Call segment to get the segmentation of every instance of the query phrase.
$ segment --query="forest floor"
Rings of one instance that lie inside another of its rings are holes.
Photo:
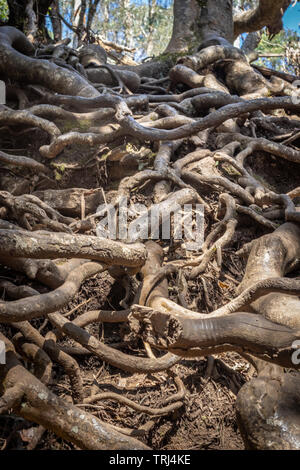
[[[182,379],[187,391],[182,407],[166,416],[147,416],[113,400],[106,400],[87,410],[103,420],[116,426],[137,429],[147,424],[144,440],[150,447],[157,450],[168,449],[243,449],[244,445],[236,423],[235,410],[236,395],[244,383],[255,375],[254,368],[237,354],[232,352],[215,355],[213,359],[202,358],[182,361],[172,369]],[[15,195],[46,189],[61,189],[77,187],[91,189],[103,186],[106,195],[117,188],[118,166],[101,159],[107,148],[90,151],[73,147],[51,162],[46,163],[53,172],[53,178],[28,175],[24,170],[0,168],[0,189],[9,191]],[[177,392],[172,379],[165,371],[151,375],[141,374],[129,374],[104,363],[95,356],[82,355],[77,357],[81,370],[86,396],[90,395],[91,391],[113,391],[146,406],[159,408],[166,398]],[[195,311],[208,312],[226,303],[234,297],[235,289],[243,277],[245,262],[234,253],[246,243],[266,233],[265,229],[245,218],[245,223],[239,225],[229,248],[224,250],[222,270],[218,271],[214,260],[201,278],[205,280],[206,294],[200,278],[188,281],[187,303]],[[126,294],[108,273],[103,273],[93,277],[83,283],[79,292],[60,312],[72,320],[87,310],[106,309],[122,309],[120,303]],[[249,158],[248,163],[256,177],[262,178],[266,186],[281,193],[285,193],[300,185],[300,177],[297,164],[262,153],[258,156]],[[126,353],[144,356],[144,349],[142,341],[132,336],[128,326],[124,324],[91,324],[86,329],[103,342]],[[30,441],[33,424],[13,414],[0,416],[0,449],[25,449]],[[0,131],[1,149],[15,155],[24,154],[24,149],[37,160],[41,159],[38,150],[45,137],[42,131],[36,130],[27,135],[16,136]],[[62,368],[55,364],[49,388],[62,398],[71,401],[69,381]],[[73,449],[75,446],[46,431],[38,444],[36,449]],[[0,276],[19,285],[26,283],[40,292],[45,292],[46,288],[34,281],[28,282],[27,277],[2,266]],[[145,185],[132,195],[132,200],[151,204],[151,190]],[[52,327],[47,320],[38,319],[31,322],[43,335]],[[177,302],[176,274],[169,280],[169,296]],[[210,191],[206,198],[212,207],[217,206],[217,194]],[[0,325],[0,330],[12,337],[9,326]],[[215,150],[213,133],[209,140],[209,149]],[[210,228],[210,220],[205,220],[207,234]],[[172,246],[169,246],[168,260],[172,259]],[[144,162],[144,168],[151,167],[151,160]],[[169,243],[163,242],[162,246],[167,247]],[[150,148],[155,154],[155,146]],[[180,152],[186,150],[181,145]]]

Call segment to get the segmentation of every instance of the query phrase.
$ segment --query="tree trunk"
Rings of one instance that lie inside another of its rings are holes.
[[[90,35],[90,31],[95,14],[100,0],[90,0],[89,5],[88,15],[87,20],[87,34]]]
[[[230,43],[233,43],[233,19],[232,0],[207,0],[202,2],[201,12],[198,25],[199,30],[197,36],[201,38],[201,42],[214,41],[214,44],[224,43],[224,40]]]
[[[146,56],[150,57],[153,53],[153,48],[154,44],[153,44],[154,24],[155,16],[156,0],[148,0],[148,40],[146,52]]]
[[[257,6],[249,10],[244,11],[238,14],[234,18],[234,33],[235,37],[245,32],[254,32],[259,30],[266,26],[270,35],[275,35],[280,32],[283,26],[282,19],[283,14],[292,2],[289,0],[260,0]]]
[[[197,21],[200,15],[201,9],[198,2],[195,0],[174,0],[173,15],[173,30],[171,39],[167,47],[165,52],[187,52],[192,45],[196,46],[195,41],[197,34]]]
[[[19,29],[24,32],[24,28],[26,23],[26,14],[25,10],[26,6],[26,0],[21,0],[17,2],[13,0],[8,0],[9,12],[9,14],[8,25],[13,26]]]
[[[86,1],[81,2],[81,0],[74,0],[73,16],[73,22],[72,20],[73,25],[76,29],[76,32],[73,33],[73,37],[72,44],[74,48],[78,47],[78,42],[81,35],[80,33],[83,29],[83,25],[84,13],[86,5]]]
[[[125,14],[124,17],[124,24],[123,22],[124,29],[125,45],[130,48],[132,48],[133,44],[132,37],[132,30],[133,22],[132,15],[130,9],[130,0],[122,0],[121,5],[124,10]]]
[[[52,7],[50,13],[50,17],[52,25],[54,37],[54,41],[57,42],[61,40],[62,38],[62,28],[61,21],[59,17],[60,10],[59,9],[59,4],[58,0],[55,0],[52,5]]]
[[[28,22],[27,19],[26,8],[29,0],[17,0],[19,1],[11,0],[7,1],[9,8],[9,16],[8,25],[13,26],[17,28],[23,32],[25,32],[26,26]],[[53,1],[54,0],[41,0],[38,2],[34,2],[34,11],[37,17],[37,23],[39,32],[42,32],[43,35],[45,35],[45,17]]]
[[[204,1],[198,0],[174,0],[174,10],[173,31],[171,39],[166,49],[166,52],[192,52],[198,49],[199,45],[204,42],[210,41],[210,44],[221,44],[227,42],[232,43],[233,39],[233,27],[232,4],[232,0],[208,0]]]

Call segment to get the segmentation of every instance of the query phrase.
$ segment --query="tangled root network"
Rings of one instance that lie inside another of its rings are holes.
[[[210,45],[169,65],[156,60],[136,66],[114,66],[106,64],[97,47],[77,55],[63,43],[36,51],[22,32],[8,26],[0,28],[0,75],[6,82],[7,102],[0,106],[0,291],[0,447],[47,448],[52,446],[75,449],[225,448],[227,440],[250,449],[300,449],[300,380],[297,347],[300,342],[300,205],[300,100],[290,75],[266,76],[252,67],[241,50],[228,45]],[[220,413],[211,430],[205,427],[217,406]],[[114,222],[115,232],[105,236],[104,222]],[[177,206],[185,229],[178,238]],[[189,242],[203,235],[203,242],[190,250]],[[125,202],[128,217],[124,219],[123,207]]]

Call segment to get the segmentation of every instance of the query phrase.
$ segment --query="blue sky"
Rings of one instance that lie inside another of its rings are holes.
[[[300,4],[298,1],[294,7],[290,6],[285,13],[284,17],[283,18],[284,28],[287,29],[291,29],[298,32],[299,35],[300,33],[300,25],[299,27],[300,21]]]

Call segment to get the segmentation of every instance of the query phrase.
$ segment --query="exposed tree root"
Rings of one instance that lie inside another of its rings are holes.
[[[161,408],[153,408],[141,405],[132,401],[125,397],[121,395],[111,392],[101,393],[91,396],[84,400],[84,406],[88,406],[98,401],[106,399],[112,399],[117,401],[134,409],[139,412],[145,413],[152,416],[161,416],[166,415],[173,411],[177,410],[183,406],[182,400],[185,395],[185,389],[180,379],[177,383],[179,388],[178,393],[174,394],[173,396],[169,397],[168,402],[174,402]]]
[[[41,172],[47,172],[47,168],[42,164],[38,162],[33,159],[23,156],[14,155],[10,155],[5,152],[0,151],[0,161],[5,164],[21,167],[28,168],[34,171]]]
[[[39,60],[34,59],[23,54],[31,54],[34,50],[32,45],[23,33],[14,28],[7,26],[3,26],[0,30],[0,55],[1,59],[0,63],[2,64],[0,71],[4,77],[8,71],[14,75],[15,79],[29,83],[45,86],[59,93],[70,93],[76,95],[91,97],[100,95],[96,89],[87,82],[83,77],[78,74],[70,72],[48,61],[39,59]]]
[[[284,374],[282,368],[263,362],[258,369],[258,376],[243,386],[238,395],[236,404],[237,410],[237,417],[240,429],[247,449],[280,450],[286,450],[299,449],[300,445],[299,438],[299,414],[295,412],[299,399],[299,377],[288,374]]]
[[[70,273],[63,285],[51,292],[14,301],[1,303],[0,306],[1,313],[0,314],[1,322],[20,322],[41,316],[60,308],[68,303],[79,289],[80,286],[84,279],[103,271],[107,267],[97,263],[86,263],[85,265],[81,266]]]
[[[291,407],[299,402],[299,379],[283,372],[283,368],[300,369],[293,359],[296,341],[300,341],[300,281],[293,272],[299,267],[300,245],[299,179],[295,170],[300,161],[298,145],[300,104],[291,77],[254,70],[244,52],[230,44],[234,34],[266,25],[272,35],[280,29],[281,13],[290,2],[277,0],[270,10],[270,1],[261,0],[257,7],[237,16],[224,32],[224,37],[207,33],[212,21],[208,4],[203,8],[201,45],[196,53],[178,59],[122,67],[106,65],[106,53],[96,44],[74,51],[65,41],[41,47],[37,52],[24,34],[10,27],[0,27],[0,74],[8,83],[8,105],[0,105],[0,165],[0,260],[1,266],[0,339],[6,346],[6,365],[0,365],[0,414],[10,412],[39,425],[31,447],[35,447],[45,428],[82,449],[148,449],[132,436],[144,437],[158,417],[185,411],[186,390],[177,370],[171,369],[183,358],[209,357],[205,381],[213,374],[214,360],[211,355],[235,350],[258,368],[258,376],[240,390],[237,401],[238,423],[248,448],[299,448],[298,416]],[[153,374],[158,372],[178,390],[151,407],[113,391],[97,392],[80,363],[85,354],[128,374]],[[106,400],[111,400],[154,419],[136,430],[107,425],[83,408],[100,413]],[[205,241],[197,251],[189,251],[187,243],[198,215],[196,203],[204,206]],[[191,225],[182,238],[177,238],[176,215],[187,205],[192,210]],[[64,399],[50,391],[56,363],[67,377]],[[34,4],[28,1],[27,10],[29,39],[35,34]],[[116,221],[116,232],[110,239],[99,222],[111,217]],[[103,329],[108,322],[120,338],[109,343]],[[167,50],[172,52],[175,42],[186,53],[185,41],[174,35]],[[30,135],[30,158],[18,145]],[[269,165],[277,170],[268,180],[259,171]],[[120,203],[129,200],[128,220],[124,219]],[[187,17],[184,9],[183,15],[192,27],[196,18]],[[248,256],[244,273],[241,256]],[[144,203],[141,213],[134,203]],[[282,181],[278,183],[276,173],[282,173]]]
[[[101,239],[94,237],[82,235],[74,235],[61,233],[51,234],[42,231],[33,233],[25,231],[0,230],[0,238],[2,245],[2,252],[0,248],[0,254],[7,255],[8,253],[12,256],[17,257],[26,256],[32,258],[85,258],[110,264],[138,267],[144,263],[146,256],[145,248],[139,244],[133,244],[127,245],[123,243],[111,240]]]
[[[228,316],[213,318],[207,320],[194,318],[190,319],[174,314],[163,313],[152,309],[148,312],[144,307],[133,307],[133,316],[138,319],[140,313],[149,327],[144,331],[138,329],[140,335],[143,331],[143,339],[158,348],[165,349],[183,357],[197,357],[232,350],[239,352],[251,353],[269,362],[274,362],[280,366],[298,368],[292,362],[291,358],[293,351],[292,342],[299,340],[299,331],[271,322],[258,315],[239,312]]]
[[[61,437],[72,442],[81,448],[93,450],[110,449],[125,449],[138,450],[147,449],[148,447],[131,437],[126,437],[111,426],[102,422],[97,418],[79,409],[63,400],[55,395],[34,376],[25,369],[18,360],[11,343],[0,333],[1,340],[4,341],[7,347],[7,362],[5,366],[1,366],[1,387],[5,392],[0,401],[0,412],[2,413],[8,409],[12,408],[24,418],[42,425],[47,428],[52,430]]]

